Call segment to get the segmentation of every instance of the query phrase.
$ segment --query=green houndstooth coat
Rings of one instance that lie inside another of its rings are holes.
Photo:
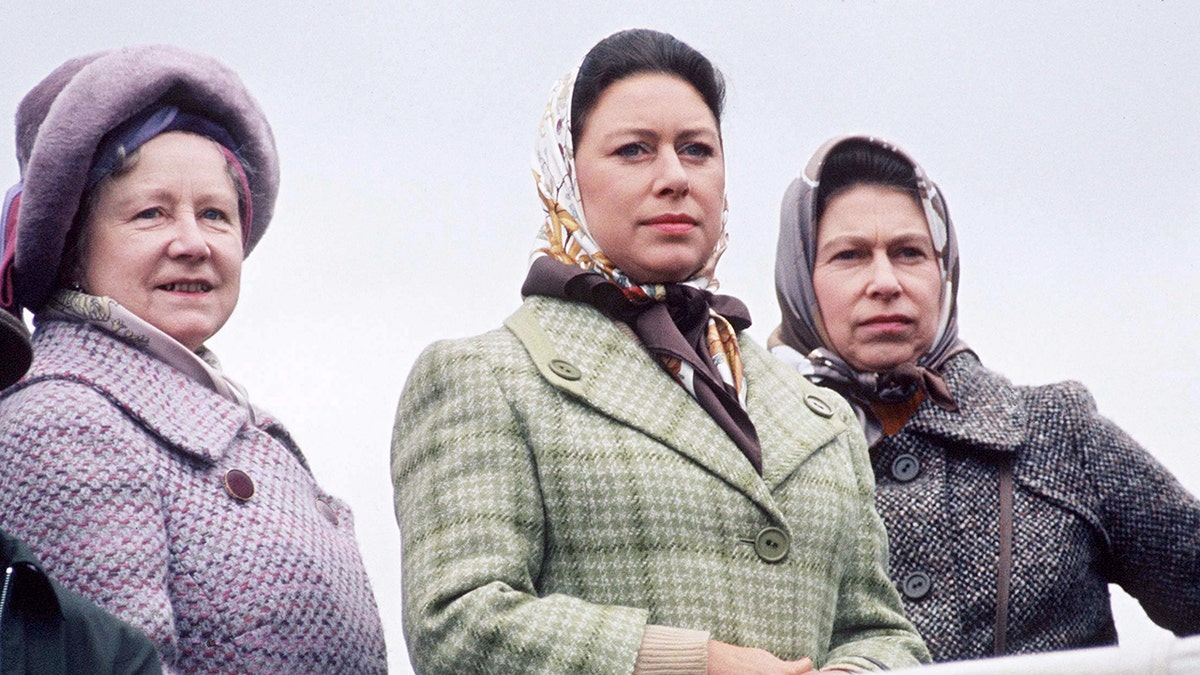
[[[417,361],[400,400],[392,448],[395,507],[403,538],[404,625],[412,662],[419,673],[631,673],[646,623],[711,631],[711,638],[767,650],[787,660],[809,655],[815,663],[871,669],[915,664],[928,658],[924,644],[901,612],[899,599],[886,574],[886,535],[873,506],[873,480],[864,440],[848,405],[830,391],[817,388],[743,337],[749,411],[761,440],[765,472],[761,478],[726,434],[630,335],[590,306],[534,296],[500,329],[475,338],[435,343]],[[766,528],[778,528],[773,544]]]

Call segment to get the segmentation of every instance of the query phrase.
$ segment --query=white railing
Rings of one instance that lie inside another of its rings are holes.
[[[913,669],[905,669],[893,672],[908,675],[1136,675],[1200,675],[1200,636],[1187,638],[1148,640],[1138,644],[1125,644],[1115,647],[1076,650],[937,664]]]

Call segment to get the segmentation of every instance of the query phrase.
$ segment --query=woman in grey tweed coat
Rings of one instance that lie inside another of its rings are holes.
[[[1200,632],[1200,503],[1142,448],[1097,411],[1089,393],[1077,383],[1021,388],[983,367],[978,357],[957,338],[955,297],[959,266],[953,227],[938,188],[904,150],[874,137],[841,137],[823,144],[784,197],[775,280],[784,320],[771,341],[772,352],[795,365],[814,382],[837,389],[850,399],[867,434],[877,483],[877,502],[890,536],[892,580],[901,591],[906,610],[938,661],[1113,644],[1116,638],[1107,584],[1117,583],[1138,600],[1154,622],[1181,635]]]
[[[547,215],[523,291],[526,301],[501,329],[470,339],[437,343],[425,351],[413,369],[399,404],[392,453],[396,513],[403,538],[404,625],[412,662],[420,673],[802,673],[816,667],[852,671],[917,664],[928,657],[885,574],[886,542],[872,499],[873,485],[863,439],[850,410],[835,394],[809,384],[738,332],[750,324],[743,304],[716,294],[712,270],[724,246],[724,171],[719,124],[722,94],[719,74],[703,56],[666,34],[634,29],[605,38],[555,90],[540,127],[534,174]]]

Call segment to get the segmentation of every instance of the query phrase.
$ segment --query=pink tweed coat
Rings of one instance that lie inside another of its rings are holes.
[[[152,639],[168,672],[373,673],[386,671],[385,645],[377,608],[354,536],[352,516],[345,504],[322,491],[284,427],[263,413],[254,424],[248,412],[189,379],[167,364],[97,329],[81,324],[43,321],[34,339],[35,361],[26,379],[0,395],[0,526],[27,541],[57,580],[143,630]],[[236,468],[253,481],[253,496],[244,485],[227,474]]]

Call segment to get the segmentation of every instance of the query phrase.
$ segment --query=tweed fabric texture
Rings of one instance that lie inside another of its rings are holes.
[[[1009,654],[1088,647],[1116,643],[1107,584],[1115,582],[1136,598],[1154,622],[1181,635],[1200,632],[1200,502],[1142,448],[1096,410],[1094,401],[1082,386],[1073,382],[1021,388],[983,367],[972,353],[955,356],[942,370],[961,408],[951,413],[925,402],[899,434],[884,439],[873,451],[878,508],[888,528],[891,546],[891,575],[899,587],[916,572],[932,578],[927,594],[917,599],[904,597],[906,613],[923,635],[936,661],[990,657],[995,626],[999,459],[1004,456],[1014,457],[1014,531],[1012,584],[1007,638]],[[921,468],[915,477],[901,483],[893,474],[892,464],[903,454],[915,457]]]
[[[258,427],[250,423],[249,413],[155,358],[89,325],[45,320],[34,335],[35,362],[28,376],[0,398],[0,526],[25,540],[57,580],[148,634],[168,670],[193,673],[262,672],[378,673],[387,671],[381,623],[353,533],[352,516],[345,504],[320,490],[285,428],[260,411]],[[242,469],[254,481],[255,493],[247,502],[232,498],[222,482],[227,470]]]
[[[532,296],[521,311],[532,312],[559,358],[577,368],[580,378],[551,379],[556,366],[537,362],[544,350],[526,346],[507,328],[464,340],[435,343],[418,359],[400,400],[393,442],[395,505],[403,540],[404,623],[410,654],[418,672],[631,673],[647,623],[709,631],[714,639],[766,649],[786,659],[810,656],[815,662],[873,669],[870,659],[889,666],[915,665],[927,652],[903,615],[885,572],[886,540],[872,501],[873,484],[863,438],[847,405],[827,390],[817,389],[743,337],[748,409],[762,439],[764,470],[760,477],[726,434],[635,340],[591,306]],[[792,548],[782,561],[769,564],[755,555],[754,538],[769,525],[788,532]],[[804,414],[806,395],[823,401],[832,417]]]

